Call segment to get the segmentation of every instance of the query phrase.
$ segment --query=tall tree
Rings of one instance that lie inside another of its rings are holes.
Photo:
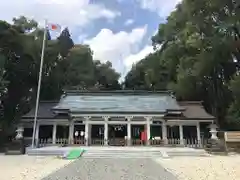
[[[8,82],[5,89],[6,93],[2,100],[2,104],[4,112],[4,116],[3,118],[6,124],[10,124],[20,115],[26,104],[31,94],[30,90],[34,84],[36,75],[35,66],[37,64],[37,60],[38,54],[34,54],[37,45],[35,41],[34,36],[27,34],[23,30],[21,25],[17,24],[11,25],[5,22],[1,21],[0,24],[0,43],[1,55],[5,58],[4,69],[4,81]],[[30,27],[27,29],[30,30]]]
[[[62,34],[58,37],[60,50],[60,55],[64,58],[68,55],[69,51],[74,45],[73,40],[72,41],[70,33],[68,29],[69,28],[65,28],[61,33]]]
[[[41,99],[48,100],[57,100],[61,96],[65,83],[65,78],[67,67],[68,67],[70,62],[67,57],[68,57],[70,51],[74,45],[70,35],[69,31],[66,27],[61,33],[59,37],[55,40],[48,41],[48,45],[46,50],[45,61],[54,63],[50,66],[48,65],[47,67],[52,67],[45,73],[41,90]]]
[[[112,66],[112,63],[110,62],[102,63],[98,60],[95,60],[97,61],[94,61],[94,66],[95,85],[96,83],[99,87],[101,89],[116,90],[121,89],[121,87],[118,81],[120,77],[120,74],[115,71]]]
[[[217,117],[218,122],[221,126],[225,125],[225,117],[228,107],[232,101],[232,94],[229,85],[230,81],[239,71],[239,26],[239,17],[240,9],[237,8],[236,1],[223,0],[223,1],[214,0],[210,1],[206,0],[199,1],[195,0],[183,0],[170,15],[167,19],[166,23],[160,24],[158,32],[152,39],[154,47],[161,47],[155,60],[156,64],[158,61],[158,72],[165,70],[167,79],[167,87],[175,91],[177,95],[178,99],[193,100],[203,100],[204,104],[208,111]],[[137,78],[138,82],[140,78],[144,88],[154,79],[159,79],[154,76],[160,77],[159,74],[153,75],[150,73],[152,77],[145,81],[143,75]],[[139,66],[144,61],[140,61],[135,67]],[[133,74],[135,70],[134,67],[129,74]],[[154,67],[152,66],[150,72],[154,71]],[[146,68],[141,72],[147,73]],[[148,61],[147,65],[151,64]]]

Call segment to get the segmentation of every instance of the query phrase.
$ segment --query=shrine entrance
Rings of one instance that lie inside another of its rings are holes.
[[[124,146],[126,145],[127,129],[127,125],[109,125],[108,129],[109,145],[114,146]]]

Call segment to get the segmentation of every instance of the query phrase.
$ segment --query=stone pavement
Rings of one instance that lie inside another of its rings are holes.
[[[155,162],[150,158],[142,159],[129,158],[123,159],[110,158],[102,159],[92,159],[83,157],[83,158],[77,160],[65,167],[51,174],[47,177],[46,177],[41,180],[177,180],[177,178],[167,171],[160,165]]]

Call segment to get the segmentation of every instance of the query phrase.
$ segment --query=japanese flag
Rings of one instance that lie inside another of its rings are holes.
[[[48,24],[48,26],[47,26],[49,30],[54,31],[59,31],[60,33],[61,29],[61,26],[58,24]]]

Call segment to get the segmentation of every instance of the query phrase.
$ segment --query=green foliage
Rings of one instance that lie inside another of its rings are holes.
[[[23,17],[13,18],[13,25],[3,21],[0,21],[0,102],[0,126],[5,131],[26,112],[35,104],[35,100],[39,71],[41,53],[43,38],[43,29],[39,28],[37,22]],[[57,39],[52,39],[49,32],[47,33],[47,37],[44,61],[42,78],[41,93],[41,100],[55,100],[60,97],[64,88],[69,89],[75,87],[82,89],[91,89],[100,83],[102,88],[121,88],[118,82],[119,74],[115,72],[109,63],[101,63],[98,61],[93,61],[92,52],[88,46],[84,45],[74,45],[73,41],[71,38],[68,28],[65,28]]]
[[[240,85],[239,76],[234,76],[239,74],[240,50],[240,10],[235,1],[223,0],[222,1],[216,0],[183,0],[170,15],[167,19],[166,23],[160,24],[157,34],[152,37],[154,49],[159,49],[154,53],[148,56],[135,65],[126,77],[126,83],[128,87],[133,88],[137,87],[143,89],[149,89],[149,84],[156,84],[162,81],[162,88],[173,90],[176,94],[178,99],[187,100],[203,100],[205,106],[208,111],[217,117],[219,125],[226,125],[232,113],[234,119],[239,116],[238,109],[240,109],[239,89]],[[150,72],[150,77],[144,79],[144,76]]]

